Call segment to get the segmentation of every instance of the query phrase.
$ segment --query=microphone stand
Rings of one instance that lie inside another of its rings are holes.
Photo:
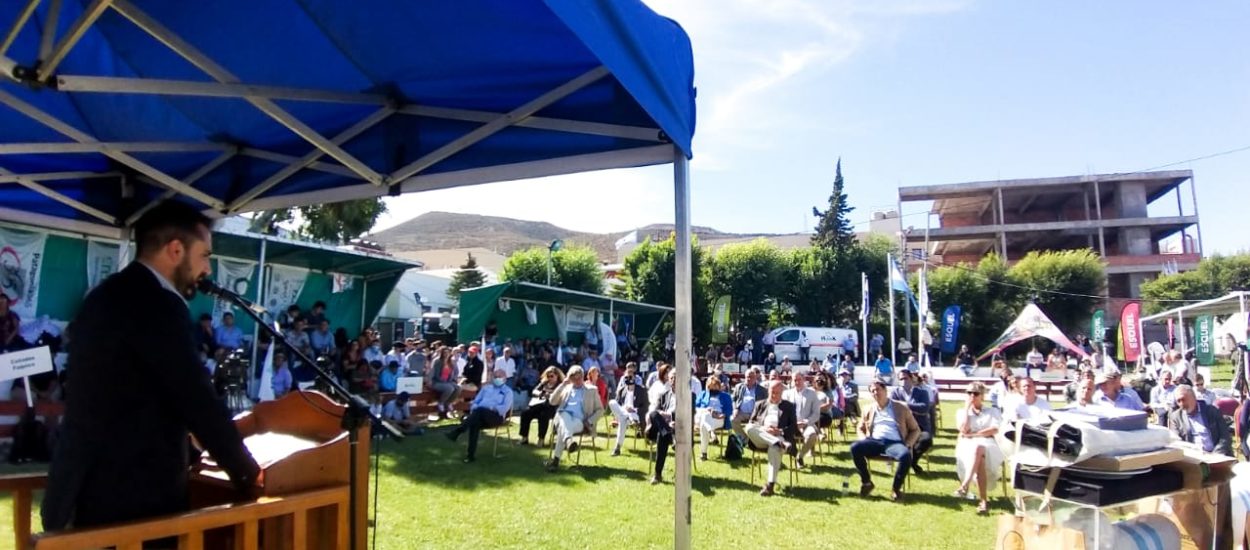
[[[374,422],[384,427],[395,440],[402,440],[404,436],[402,432],[371,411],[368,402],[361,397],[352,393],[340,383],[316,361],[291,344],[289,340],[271,325],[266,323],[261,313],[269,313],[261,307],[234,293],[220,288],[205,280],[199,286],[200,291],[230,302],[253,318],[264,331],[269,334],[275,343],[280,342],[291,354],[313,370],[316,378],[325,384],[342,401],[346,408],[340,424],[348,432],[349,452],[349,547],[354,550],[357,546],[357,491],[360,485],[357,473],[358,464],[357,451],[359,442],[358,429],[365,421]]]

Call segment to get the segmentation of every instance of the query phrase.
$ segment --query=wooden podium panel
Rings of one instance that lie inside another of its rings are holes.
[[[263,483],[252,496],[283,496],[320,488],[348,485],[350,481],[350,445],[341,418],[347,408],[316,391],[294,391],[278,400],[257,404],[251,411],[242,413],[235,418],[236,424],[249,450],[263,471]],[[205,452],[190,479],[191,506],[200,508],[228,503],[239,497],[225,474]],[[358,428],[357,463],[358,487],[352,498],[356,503],[357,547],[363,548],[365,543],[370,435],[368,422]],[[316,539],[316,533],[333,531],[343,534],[341,538],[345,542],[348,525],[340,523],[334,531],[316,524],[321,521],[334,522],[347,516],[345,509],[342,514],[309,514],[306,527],[310,539]],[[268,530],[290,532],[295,525],[270,524]],[[263,540],[269,538],[262,533],[262,547],[270,547]]]

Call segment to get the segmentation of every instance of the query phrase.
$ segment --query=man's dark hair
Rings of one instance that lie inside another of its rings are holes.
[[[222,317],[223,319],[228,316],[232,318],[234,317],[233,314],[233,313],[227,311],[222,314]]]
[[[199,316],[199,321],[204,321],[209,320],[211,322],[212,318],[211,314],[205,313],[204,313]]]
[[[319,300],[314,303],[312,307],[313,309],[322,308],[322,309],[326,308],[326,305],[324,301]]]
[[[165,200],[144,214],[134,225],[134,239],[136,244],[137,256],[142,257],[155,252],[173,240],[179,240],[186,246],[199,239],[201,228],[206,228],[211,231],[214,221],[191,206],[175,200]]]

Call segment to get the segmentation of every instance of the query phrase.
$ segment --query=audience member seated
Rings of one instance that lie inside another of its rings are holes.
[[[1096,397],[1097,392],[1096,377],[1082,377],[1079,382],[1079,387],[1075,401],[1078,406],[1089,406],[1097,404]]]
[[[1135,391],[1125,391],[1121,382],[1121,373],[1117,370],[1100,372],[1096,375],[1095,384],[1099,388],[1094,400],[1096,403],[1123,409],[1141,411],[1146,408]]]
[[[876,378],[885,384],[888,385],[893,382],[894,370],[892,362],[882,354],[878,354],[875,364],[876,374]]]
[[[396,391],[398,383],[400,363],[395,360],[391,360],[379,374],[378,385],[379,391],[384,392],[392,392]]]
[[[750,444],[757,449],[766,449],[768,457],[768,471],[766,481],[760,493],[762,497],[774,495],[777,476],[782,464],[782,452],[794,454],[797,448],[795,442],[799,433],[795,403],[782,398],[786,388],[781,381],[770,381],[768,387],[768,397],[757,402],[745,429]]]
[[[521,414],[520,436],[522,445],[528,445],[529,426],[532,421],[538,420],[538,441],[540,445],[545,440],[549,424],[553,417],[556,410],[549,400],[562,383],[564,376],[561,370],[555,366],[550,366],[543,372],[541,382],[531,390],[528,406]]]
[[[751,367],[746,372],[746,379],[734,388],[732,396],[735,411],[730,424],[733,431],[739,438],[742,443],[747,439],[745,427],[755,409],[756,402],[761,402],[767,399],[767,390],[761,383],[761,372],[759,367]]]
[[[1205,380],[1202,374],[1195,373],[1193,379],[1194,393],[1196,398],[1210,405],[1215,406],[1217,397],[1213,391],[1206,387]]]
[[[598,367],[591,367],[586,371],[587,385],[594,388],[597,396],[599,397],[601,406],[606,406],[608,401],[608,387],[606,382],[601,375],[601,369]]]
[[[657,379],[648,389],[648,397],[649,407],[647,415],[647,424],[646,437],[656,445],[655,453],[655,470],[649,482],[653,485],[661,483],[669,449],[673,444],[674,437],[673,424],[676,407],[676,401],[673,388],[676,376],[676,371],[662,364]]]
[[[273,373],[271,379],[273,392],[275,399],[280,398],[290,392],[294,387],[294,381],[284,353],[276,352],[273,357]]]
[[[199,316],[199,322],[195,332],[197,348],[198,351],[208,357],[212,357],[217,349],[215,331],[213,327],[211,314],[205,313]]]
[[[733,410],[733,402],[729,394],[722,391],[723,387],[721,380],[715,377],[709,377],[706,390],[701,393],[695,401],[695,408],[694,423],[700,433],[700,454],[701,460],[707,461],[707,450],[709,443],[714,437],[716,429],[729,428],[729,415]]]
[[[362,358],[367,363],[371,363],[376,361],[380,363],[385,360],[385,352],[382,350],[380,341],[370,332],[367,332],[360,337],[364,341],[362,344]]]
[[[845,400],[845,407],[844,412],[847,417],[857,418],[861,416],[859,401],[858,385],[853,381],[853,370],[841,370],[838,377],[840,390]]]
[[[1092,382],[1096,376],[1093,367],[1086,365],[1080,369],[1076,379],[1067,385],[1064,390],[1066,402],[1070,405],[1077,402],[1081,394],[1081,389],[1083,385],[1083,381],[1087,379]]]
[[[221,325],[215,329],[214,340],[217,347],[223,347],[229,350],[236,350],[242,348],[243,342],[243,335],[242,331],[239,327],[235,326],[233,313],[228,312],[222,313]]]
[[[995,407],[1001,410],[1007,409],[1009,404],[1007,402],[1013,394],[1012,387],[1014,376],[1012,371],[1003,360],[997,360],[992,363],[991,371],[993,376],[999,380],[988,392],[991,406]]]
[[[277,321],[280,327],[284,331],[288,331],[294,328],[296,319],[302,318],[301,308],[296,304],[291,304],[285,312],[279,315]]]
[[[452,348],[444,346],[436,350],[437,356],[431,363],[431,372],[428,377],[431,389],[438,393],[439,397],[436,408],[440,419],[445,419],[451,411],[454,400],[460,395],[462,388],[456,381],[458,377],[458,371],[452,357]]]
[[[412,376],[426,376],[428,360],[426,345],[424,340],[415,340],[409,344],[406,341],[407,352],[405,356],[405,364],[409,374]]]
[[[889,400],[888,387],[881,380],[875,380],[870,387],[871,400],[860,421],[858,428],[861,439],[851,445],[850,450],[853,461],[861,479],[860,495],[867,496],[874,488],[867,462],[869,457],[886,456],[894,460],[896,464],[891,496],[891,500],[897,501],[902,498],[904,483],[911,466],[912,448],[920,438],[921,432],[910,410],[905,403]]]
[[[554,420],[556,432],[556,439],[551,458],[546,464],[548,471],[557,471],[561,457],[566,448],[571,452],[576,451],[576,443],[572,438],[583,431],[593,432],[596,423],[603,410],[602,402],[598,398],[596,387],[586,382],[584,372],[581,367],[575,366],[570,368],[566,378],[548,400],[556,409]]]
[[[516,383],[517,363],[514,357],[513,347],[505,345],[500,356],[494,360],[493,368],[504,370],[509,387],[515,387]]]
[[[967,378],[973,376],[976,368],[976,360],[966,344],[960,346],[960,348],[955,361],[957,366]]]
[[[336,351],[334,334],[330,330],[329,321],[323,319],[309,331],[309,342],[313,353],[312,357],[315,359],[322,356],[333,357]]]
[[[820,402],[816,392],[807,386],[806,377],[800,373],[795,373],[791,376],[792,386],[784,392],[783,399],[794,404],[798,434],[801,438],[802,447],[798,454],[797,462],[800,467],[804,467],[804,458],[814,451],[819,438]]]
[[[918,475],[925,473],[919,463],[922,456],[933,444],[933,428],[930,413],[933,407],[929,400],[930,396],[929,392],[919,387],[916,383],[917,373],[907,370],[900,370],[898,378],[899,384],[892,389],[889,396],[891,400],[905,403],[912,413],[921,432],[919,439],[912,447],[912,469]]]
[[[423,432],[423,428],[419,424],[417,420],[410,415],[409,402],[410,395],[406,392],[400,392],[395,397],[384,405],[381,416],[384,420],[392,423],[398,427],[404,432],[410,434],[419,434]]]
[[[407,353],[406,344],[400,340],[393,343],[392,349],[385,357],[383,361],[383,365],[388,366],[393,362],[399,367],[406,366],[407,360]],[[398,374],[401,376],[404,374]]]
[[[326,304],[322,301],[316,301],[313,305],[311,310],[305,317],[306,325],[310,330],[315,330],[319,328],[323,322],[328,322],[325,312]]]
[[[1044,419],[1048,411],[1052,410],[1048,400],[1040,397],[1036,391],[1036,382],[1030,378],[1021,378],[1019,384],[1021,391],[1021,397],[1015,401],[1014,406],[1003,412],[1003,418],[1009,422],[1019,420],[1028,421]]]
[[[505,385],[506,378],[503,370],[495,370],[490,384],[483,386],[476,395],[470,407],[470,411],[463,419],[460,425],[445,435],[454,443],[462,433],[467,431],[469,436],[468,445],[464,462],[469,463],[475,460],[478,441],[481,430],[500,426],[506,419],[513,403],[512,391]]]
[[[1167,415],[1167,428],[1181,440],[1201,447],[1203,451],[1218,453],[1228,456],[1234,456],[1230,434],[1223,417],[1215,407],[1197,399],[1190,385],[1179,385],[1174,392],[1176,408]]]
[[[842,419],[845,402],[840,390],[836,385],[831,385],[829,375],[822,374],[815,379],[814,387],[820,403],[820,416],[819,427],[823,430],[831,428],[834,420]]]
[[[643,415],[648,408],[648,400],[647,391],[640,387],[632,370],[626,369],[626,376],[622,377],[621,382],[614,398],[608,404],[617,423],[616,441],[612,452],[612,456],[619,456],[628,427],[632,425],[639,425]]]
[[[1173,394],[1177,387],[1173,382],[1174,375],[1170,369],[1162,369],[1159,374],[1159,384],[1151,389],[1149,407],[1155,412],[1159,425],[1166,425],[1168,412],[1172,409],[1176,401]]]
[[[478,356],[479,348],[477,345],[472,345],[467,348],[467,355],[463,356],[464,365],[461,369],[460,374],[460,383],[462,388],[467,389],[477,389],[482,383],[482,378],[485,372],[483,360]]]
[[[957,412],[957,423],[959,435],[955,450],[957,473],[960,484],[954,495],[960,498],[966,497],[971,484],[975,478],[978,502],[977,514],[988,514],[988,500],[987,491],[997,479],[1004,459],[1003,454],[995,438],[1002,420],[997,409],[985,406],[984,400],[985,386],[979,382],[974,382],[968,385],[966,406]]]

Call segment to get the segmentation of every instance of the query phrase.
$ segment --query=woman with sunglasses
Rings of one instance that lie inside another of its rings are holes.
[[[957,425],[959,429],[959,436],[955,450],[957,473],[961,483],[954,496],[965,498],[974,479],[976,483],[978,503],[977,514],[988,514],[987,489],[996,481],[1003,462],[1003,454],[995,439],[1001,420],[999,410],[984,403],[985,386],[980,382],[974,382],[966,389],[967,397],[966,406],[957,412]]]

